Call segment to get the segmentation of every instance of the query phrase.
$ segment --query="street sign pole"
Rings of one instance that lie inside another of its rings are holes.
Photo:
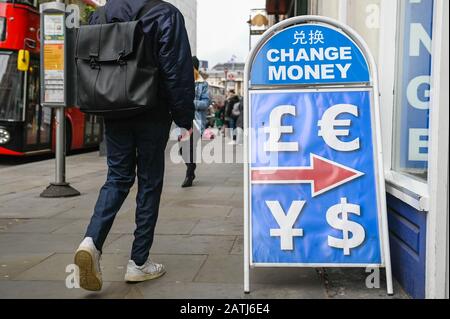
[[[67,186],[66,181],[65,173],[66,169],[65,156],[66,158],[65,145],[66,138],[65,133],[65,116],[63,107],[57,107],[55,111],[56,111],[56,154],[56,169],[55,174],[56,178],[55,179],[56,185]]]
[[[66,182],[66,137],[65,108],[67,105],[67,94],[66,90],[70,89],[67,84],[67,76],[66,72],[68,63],[66,55],[67,45],[67,32],[65,24],[66,12],[65,4],[60,1],[45,3],[40,5],[41,21],[41,103],[43,107],[50,107],[55,109],[55,129],[56,133],[55,154],[56,169],[55,170],[55,182],[50,184],[47,189],[42,192],[41,197],[48,198],[57,198],[78,196],[81,194]]]
[[[250,54],[246,64],[244,86],[245,91],[244,194],[244,293],[250,293],[250,268],[266,267],[384,267],[386,271],[387,293],[393,295],[393,285],[382,149],[378,77],[375,60],[364,40],[350,27],[332,19],[316,16],[301,16],[282,21],[266,31]],[[260,157],[270,159],[265,163]]]

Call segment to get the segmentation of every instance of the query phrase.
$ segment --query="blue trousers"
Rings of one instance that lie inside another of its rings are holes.
[[[105,133],[106,137],[108,173],[106,183],[101,189],[92,218],[86,233],[86,237],[92,237],[97,249],[101,251],[107,236],[113,224],[115,218],[135,182],[136,174],[138,178],[138,191],[136,199],[136,227],[132,249],[131,258],[137,265],[142,265],[147,261],[153,241],[155,228],[158,216],[161,194],[163,186],[165,163],[165,149],[167,145],[171,123],[167,120],[157,122],[149,121],[146,117],[138,119],[126,119],[118,121],[105,121]]]

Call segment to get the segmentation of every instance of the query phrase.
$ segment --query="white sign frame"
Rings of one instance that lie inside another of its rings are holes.
[[[253,89],[250,82],[253,63],[261,48],[275,35],[292,26],[310,23],[322,24],[335,29],[349,37],[359,47],[367,61],[370,69],[371,83],[366,88],[372,90],[372,104],[374,111],[372,117],[372,126],[375,131],[373,135],[374,148],[376,151],[374,160],[376,172],[376,182],[378,187],[379,221],[382,261],[382,265],[376,265],[386,268],[387,292],[389,296],[394,294],[389,238],[388,220],[387,211],[386,192],[382,146],[380,112],[380,104],[378,74],[375,60],[366,42],[350,27],[336,20],[319,16],[301,16],[285,20],[275,25],[266,31],[250,53],[245,66],[244,93],[244,123],[245,127],[244,150],[244,293],[250,293],[250,269],[260,267],[370,267],[374,265],[348,265],[340,264],[336,265],[292,264],[266,264],[262,265],[254,264],[252,260],[251,203],[251,184],[250,179],[251,151],[250,108],[250,93]],[[302,92],[307,89],[320,90],[333,90],[345,91],[364,88],[359,84],[347,85],[302,85]],[[296,89],[295,85],[258,88],[262,90],[277,90],[281,89],[288,90]]]

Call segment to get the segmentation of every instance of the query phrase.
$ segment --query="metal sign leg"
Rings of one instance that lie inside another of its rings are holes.
[[[245,223],[244,248],[244,292],[247,294],[251,293],[250,292],[250,260],[249,256],[250,252],[249,246],[249,242],[248,237],[249,239],[248,220],[248,216],[249,215],[245,214]]]
[[[66,148],[65,123],[65,112],[64,107],[57,107],[56,110],[56,148],[55,152],[56,158],[55,157],[56,164],[55,179],[55,183],[51,183],[43,193],[40,196],[44,198],[58,198],[73,197],[81,195],[77,190],[72,187],[66,182],[65,169]]]
[[[244,290],[245,294],[250,294],[250,270],[248,254],[247,249],[249,248],[245,248],[246,252],[244,258],[244,264],[245,262],[244,269]],[[247,242],[245,245],[248,246]]]
[[[244,196],[244,292],[249,295],[250,291],[250,219],[250,209],[249,201],[250,197],[248,192],[249,182],[249,153],[247,145],[248,145],[248,134],[249,130],[247,128],[244,132]],[[247,89],[245,99],[248,100]],[[245,116],[247,122],[248,120],[248,116]],[[248,123],[246,126],[248,127]]]
[[[390,247],[389,232],[387,214],[387,210],[383,208],[382,221],[382,227],[383,235],[382,233],[383,241],[383,248],[385,263],[386,277],[387,289],[387,293],[390,297],[394,295],[393,280],[392,269],[391,258]],[[382,202],[384,202],[385,204],[383,207],[387,207],[386,206],[386,200],[383,196]],[[384,187],[381,188],[384,189]]]

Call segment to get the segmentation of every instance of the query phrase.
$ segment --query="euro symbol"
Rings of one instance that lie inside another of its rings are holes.
[[[338,120],[337,118],[339,115],[347,113],[357,117],[359,116],[357,106],[348,104],[340,104],[332,107],[325,112],[321,121],[318,122],[318,126],[322,129],[319,132],[319,136],[322,137],[327,145],[337,151],[344,152],[349,152],[357,150],[360,148],[360,139],[357,138],[349,142],[344,142],[337,137],[348,137],[351,132],[347,129],[336,129],[336,127],[350,127],[352,124],[351,120]]]

